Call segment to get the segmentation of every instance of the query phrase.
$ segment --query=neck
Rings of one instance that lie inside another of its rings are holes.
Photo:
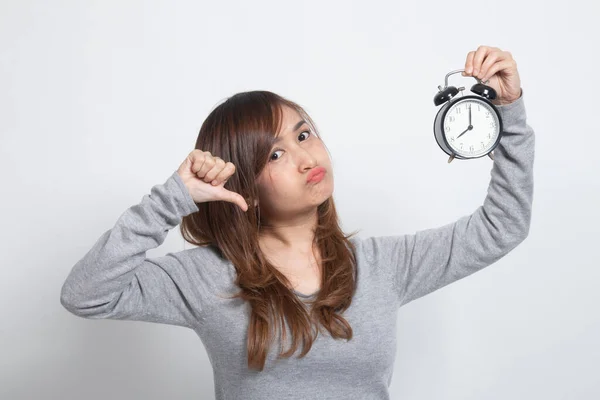
[[[317,210],[313,209],[310,213],[298,215],[291,219],[281,220],[274,220],[270,219],[267,223],[261,225],[261,229],[259,234],[259,238],[264,245],[273,250],[284,251],[296,250],[305,251],[313,251],[314,232],[317,224],[318,218]]]

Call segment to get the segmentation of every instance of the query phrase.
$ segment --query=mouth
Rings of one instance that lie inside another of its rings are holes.
[[[310,172],[307,178],[307,184],[310,183],[315,183],[321,181],[325,175],[326,171],[326,169],[322,167],[317,167]]]

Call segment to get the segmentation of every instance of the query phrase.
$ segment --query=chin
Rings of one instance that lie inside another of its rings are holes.
[[[315,193],[313,198],[316,200],[317,205],[321,204],[331,197],[333,194],[334,185],[332,180],[328,181],[323,180],[318,186],[319,190]]]

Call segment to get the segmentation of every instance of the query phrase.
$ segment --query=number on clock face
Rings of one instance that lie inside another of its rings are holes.
[[[446,139],[451,148],[458,154],[472,156],[476,156],[486,154],[496,141],[499,133],[499,122],[496,114],[487,103],[470,98],[458,102],[449,108],[445,115],[443,123],[443,128]],[[472,129],[468,130],[469,126],[469,111],[471,111],[471,123]]]

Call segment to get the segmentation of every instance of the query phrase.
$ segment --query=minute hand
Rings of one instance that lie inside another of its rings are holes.
[[[472,118],[471,108],[471,104],[469,104],[469,126],[472,126],[472,122],[471,118]]]
[[[473,129],[473,127],[471,123],[471,108],[469,105],[469,125],[467,129],[457,136],[457,138],[461,137],[463,135],[468,131]]]

